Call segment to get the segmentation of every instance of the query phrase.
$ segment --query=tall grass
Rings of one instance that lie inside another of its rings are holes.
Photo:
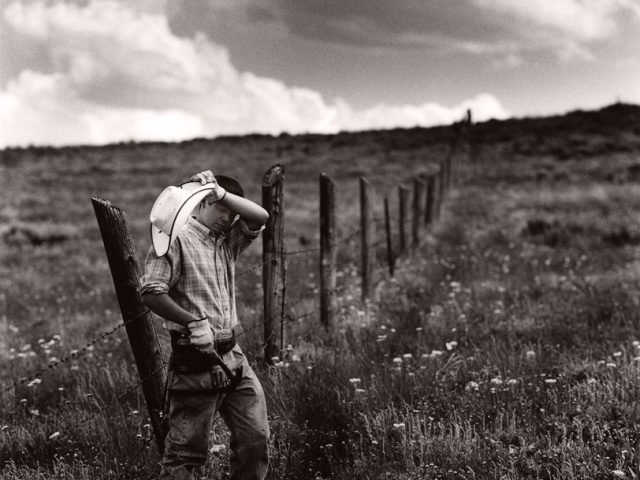
[[[261,379],[268,398],[272,434],[270,479],[307,479],[579,479],[638,478],[640,463],[639,392],[640,359],[638,251],[633,224],[640,207],[640,193],[634,184],[619,185],[598,174],[595,165],[610,158],[593,154],[587,174],[573,158],[561,162],[566,176],[548,178],[542,186],[536,172],[559,168],[547,155],[523,157],[516,164],[507,154],[516,136],[483,145],[473,164],[465,154],[464,172],[436,224],[425,235],[421,248],[400,262],[395,277],[390,279],[380,257],[375,298],[367,305],[359,304],[356,257],[343,253],[338,324],[328,333],[319,324],[313,295],[287,313],[287,347],[276,366],[260,365],[260,272],[249,272],[240,279],[240,310],[247,334],[242,339]],[[46,205],[21,202],[15,208],[28,214],[19,220],[11,208],[0,212],[16,229],[3,238],[12,255],[3,255],[2,340],[2,381],[0,421],[0,477],[10,479],[154,478],[159,460],[141,392],[129,348],[122,327],[53,368],[47,367],[120,321],[100,241],[88,220],[76,224],[60,211],[50,213],[61,225],[34,226]],[[313,165],[303,163],[302,146],[276,139],[248,146],[228,140],[214,144],[215,153],[241,157],[256,149],[285,155],[290,167],[292,215],[287,244],[313,248],[317,236],[310,218]],[[84,178],[98,166],[107,192],[122,195],[112,181],[152,171],[151,154],[162,146],[149,145],[135,166],[117,155],[112,162],[72,162],[76,176]],[[400,167],[414,171],[423,168],[419,153],[441,151],[444,144],[406,135],[401,142],[379,133],[386,148],[366,147],[372,161],[357,163],[358,173],[408,144]],[[202,473],[205,478],[223,479],[227,475],[228,431],[218,419],[212,428],[210,460]],[[289,300],[315,284],[315,257],[291,257]],[[402,173],[385,164],[374,182],[381,193],[391,195]],[[361,158],[365,148],[337,135],[329,147],[349,151],[349,158]],[[331,149],[312,136],[306,139],[306,154],[325,161]],[[342,190],[343,218],[356,219],[354,190]],[[142,206],[135,206],[130,222],[137,237],[146,226]],[[131,204],[154,195],[142,188],[129,192]],[[41,377],[12,382],[44,367]],[[246,267],[259,260],[258,251],[249,251]],[[20,168],[37,172],[38,158]],[[627,154],[619,166],[626,171],[633,160]],[[70,214],[88,217],[74,206]],[[357,243],[344,245],[344,250],[357,249]],[[169,179],[174,170],[159,171]],[[607,175],[617,167],[606,163]]]

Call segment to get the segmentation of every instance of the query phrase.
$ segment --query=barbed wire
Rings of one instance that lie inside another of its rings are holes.
[[[91,414],[79,421],[71,425],[68,429],[70,431],[74,431],[98,416],[98,415],[121,401],[126,396],[136,390],[146,382],[162,370],[168,365],[168,362],[163,362],[161,365],[144,378],[139,380],[125,389],[122,393],[117,396],[113,397],[109,403],[103,406],[98,405],[99,411]]]
[[[74,359],[81,357],[84,353],[88,352],[90,348],[102,340],[116,332],[123,327],[150,313],[150,309],[145,310],[129,320],[121,322],[113,327],[109,330],[99,335],[88,342],[82,348],[70,350],[70,353],[48,364],[38,371],[28,376],[19,378],[13,380],[12,384],[2,389],[2,395],[11,390],[28,383],[41,377],[60,365]]]

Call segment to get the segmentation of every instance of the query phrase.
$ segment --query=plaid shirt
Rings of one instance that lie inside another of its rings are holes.
[[[141,280],[140,294],[161,294],[166,293],[181,307],[199,317],[207,317],[214,328],[232,328],[237,322],[235,299],[235,262],[239,255],[261,232],[262,228],[255,231],[250,230],[243,220],[236,221],[226,233],[215,233],[192,217],[178,236],[165,256],[159,257],[151,246],[145,261],[145,273]],[[174,322],[166,321],[164,327],[170,330],[185,331],[186,327]]]

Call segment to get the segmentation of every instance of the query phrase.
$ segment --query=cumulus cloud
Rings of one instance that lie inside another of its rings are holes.
[[[290,87],[278,80],[238,71],[233,65],[225,48],[212,42],[202,34],[184,38],[176,36],[169,28],[166,18],[159,13],[146,13],[111,0],[97,0],[84,5],[45,2],[9,3],[2,11],[2,21],[12,37],[11,45],[30,44],[41,52],[28,69],[22,64],[7,65],[7,71],[18,72],[4,80],[0,93],[0,146],[33,144],[98,144],[131,140],[156,140],[169,141],[224,134],[303,132],[327,133],[348,130],[441,124],[459,120],[467,108],[472,108],[475,119],[500,118],[508,116],[496,98],[485,94],[450,108],[432,103],[398,106],[380,104],[365,111],[355,110],[343,99],[328,101],[311,89]],[[16,56],[5,56],[2,62],[9,62]]]

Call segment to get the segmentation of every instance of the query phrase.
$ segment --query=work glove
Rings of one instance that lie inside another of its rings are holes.
[[[214,341],[214,333],[207,318],[205,318],[188,323],[187,326],[190,332],[190,344],[201,347],[213,345]]]
[[[226,190],[218,184],[216,179],[211,170],[207,170],[198,173],[191,177],[189,181],[195,182],[199,182],[203,185],[208,184],[213,184],[214,189],[211,194],[207,198],[213,197],[215,203],[216,202],[222,200],[226,194]]]
[[[228,377],[220,365],[215,365],[212,369],[211,373],[214,387],[219,388],[226,387],[230,381]]]

